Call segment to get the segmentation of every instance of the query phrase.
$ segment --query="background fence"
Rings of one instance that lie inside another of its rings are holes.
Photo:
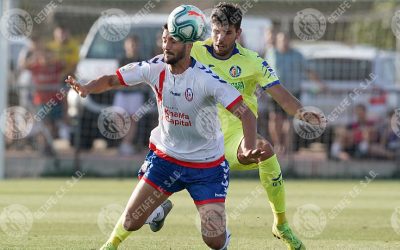
[[[195,4],[207,14],[218,1],[110,1],[68,0],[34,1],[22,0],[18,1],[3,1],[3,6],[9,11],[2,14],[2,33],[9,46],[9,71],[7,84],[8,94],[6,117],[24,117],[22,125],[14,118],[4,126],[3,132],[6,145],[6,176],[60,175],[84,168],[85,172],[94,175],[133,175],[141,163],[146,150],[150,131],[157,125],[157,113],[153,93],[146,87],[134,88],[125,92],[113,92],[91,96],[83,101],[76,98],[62,82],[67,74],[74,74],[80,81],[85,82],[102,74],[114,72],[125,53],[124,44],[129,36],[133,41],[126,46],[134,47],[134,58],[138,60],[147,59],[160,52],[160,26],[165,20],[166,15],[179,4]],[[237,1],[245,13],[242,44],[255,50],[269,61],[267,40],[269,31],[288,34],[291,46],[304,56],[305,72],[293,90],[305,106],[318,107],[328,120],[327,126],[322,128],[308,128],[297,121],[271,109],[273,102],[265,93],[260,95],[259,123],[258,132],[275,144],[275,149],[281,159],[284,171],[295,176],[350,177],[364,174],[372,169],[379,167],[384,176],[393,177],[399,173],[400,125],[400,104],[398,54],[399,43],[397,37],[400,33],[400,15],[396,11],[400,5],[397,1]],[[136,109],[119,112],[108,108],[119,104]],[[109,23],[100,21],[111,16],[121,18],[119,23]],[[299,64],[294,59],[287,62],[292,66]],[[65,41],[62,46],[58,45],[57,38]],[[313,71],[318,77],[317,81],[309,73]],[[136,101],[128,100],[126,96],[133,96]],[[124,20],[127,16],[130,20],[128,25]],[[20,126],[28,133],[23,133]]]

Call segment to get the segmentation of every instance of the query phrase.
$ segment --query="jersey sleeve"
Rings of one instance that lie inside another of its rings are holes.
[[[256,54],[255,56],[255,60],[253,60],[255,69],[256,69],[256,80],[259,85],[265,90],[275,85],[280,84],[280,82],[275,72],[272,68],[267,62],[267,61]]]
[[[146,61],[138,62],[131,63],[121,67],[116,71],[120,84],[126,86],[133,86],[140,83],[145,82],[153,87],[157,82],[158,77],[160,69],[163,69],[164,62],[163,61],[162,54],[151,59]]]
[[[205,74],[209,74],[205,83],[206,90],[207,94],[211,96],[219,103],[229,110],[237,103],[243,100],[243,99],[239,91],[215,74],[208,68],[202,66]]]

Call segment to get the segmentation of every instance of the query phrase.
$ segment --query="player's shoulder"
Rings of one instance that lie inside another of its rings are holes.
[[[149,59],[144,61],[138,62],[138,66],[146,66],[146,65],[152,69],[156,69],[161,70],[165,68],[165,64],[163,55],[161,54]]]
[[[204,51],[204,52],[208,49],[206,48],[212,46],[212,40],[210,38],[202,41],[197,41],[194,43],[193,44],[192,50],[196,52]]]
[[[201,46],[205,47],[203,46],[207,45],[209,46],[212,45],[212,40],[211,38],[207,38],[207,39],[194,42],[193,45],[197,47]]]
[[[236,48],[237,48],[239,53],[242,57],[243,58],[248,62],[259,62],[260,60],[264,60],[264,59],[260,57],[258,53],[250,49],[246,48],[242,46],[238,43],[236,43]]]
[[[142,63],[147,63],[153,65],[163,65],[165,64],[163,55],[161,54],[158,55],[148,60],[142,61]]]
[[[164,60],[162,55],[158,55],[148,60],[133,62],[125,65],[118,69],[121,74],[132,72],[141,72],[151,79],[155,79],[159,77],[161,72],[165,69],[165,65]]]
[[[210,78],[214,79],[214,82],[217,82],[226,84],[227,82],[212,71],[209,67],[194,59],[191,60],[195,60],[194,64],[193,65],[193,69],[197,77],[198,76],[199,76],[204,79],[206,83],[210,83],[213,84],[213,81],[209,81]]]

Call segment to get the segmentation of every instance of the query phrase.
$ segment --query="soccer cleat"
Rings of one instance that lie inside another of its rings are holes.
[[[117,247],[111,242],[107,242],[99,249],[102,250],[117,250]]]
[[[287,245],[289,250],[305,250],[306,248],[299,238],[297,238],[292,231],[289,226],[287,222],[282,225],[278,226],[274,224],[272,228],[272,230],[273,236],[279,239],[283,240],[283,242]]]
[[[153,220],[150,224],[149,222],[150,229],[154,232],[160,231],[164,224],[164,222],[167,216],[172,209],[173,207],[173,203],[169,200],[168,199],[162,203],[161,206],[163,208],[164,214],[163,218],[161,220],[155,221]]]

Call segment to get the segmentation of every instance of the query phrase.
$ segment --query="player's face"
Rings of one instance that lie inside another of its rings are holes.
[[[235,42],[240,36],[241,32],[241,28],[237,30],[235,26],[233,25],[225,26],[218,23],[213,23],[212,26],[212,32],[211,36],[213,41],[213,48],[215,53],[220,56],[226,56],[230,54],[234,48]]]
[[[177,41],[170,36],[168,30],[164,29],[162,37],[162,46],[164,57],[165,62],[168,64],[175,64],[186,56],[186,51],[187,49],[185,44]]]

